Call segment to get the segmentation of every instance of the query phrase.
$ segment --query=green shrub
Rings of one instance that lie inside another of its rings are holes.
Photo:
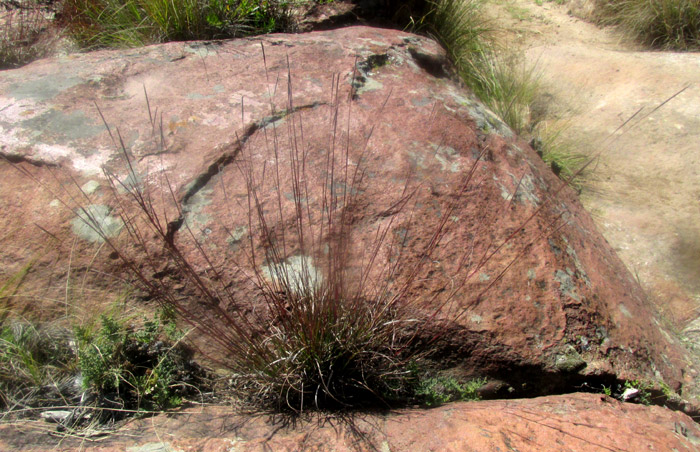
[[[454,401],[477,400],[481,400],[478,391],[486,382],[486,379],[475,379],[462,383],[453,377],[437,376],[432,377],[426,377],[419,379],[418,385],[415,391],[416,399],[428,406],[435,406]]]
[[[700,48],[700,3],[696,0],[598,0],[596,15],[598,21],[608,24],[618,24],[626,32],[641,42],[653,47],[667,48],[684,50]]]
[[[3,416],[30,416],[37,413],[33,407],[74,407],[64,427],[75,428],[87,421],[92,413],[99,413],[94,419],[105,420],[126,415],[129,410],[161,410],[179,405],[181,398],[207,387],[204,371],[191,361],[191,352],[178,343],[183,335],[172,319],[172,313],[163,312],[143,321],[139,327],[131,327],[109,315],[102,315],[97,325],[79,327],[74,331],[58,326],[57,322],[38,324],[16,319],[6,310],[0,325],[0,408],[4,411]],[[14,286],[23,275],[21,271],[0,288],[0,302],[5,288]]]
[[[169,320],[164,326],[158,313],[153,319],[145,320],[140,328],[134,329],[108,315],[101,315],[99,327],[94,328],[86,327],[78,328],[76,332],[79,351],[79,367],[83,380],[84,387],[94,392],[100,399],[114,401],[119,408],[139,410],[158,410],[170,408],[180,404],[182,391],[180,386],[178,366],[182,366],[182,350],[176,346],[159,340],[166,335],[166,330],[173,331],[174,325]]]

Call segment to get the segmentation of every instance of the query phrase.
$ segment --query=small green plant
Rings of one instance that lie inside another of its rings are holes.
[[[79,349],[79,368],[82,375],[84,387],[93,391],[101,397],[117,402],[122,408],[140,410],[160,410],[178,406],[181,401],[180,395],[182,391],[178,391],[177,346],[160,341],[161,337],[168,334],[173,335],[176,328],[170,319],[163,325],[161,314],[157,314],[151,319],[144,319],[143,325],[139,328],[130,327],[110,315],[101,315],[99,324],[96,328],[84,327],[78,328],[76,332]]]
[[[486,382],[486,379],[475,379],[462,383],[454,377],[438,376],[419,378],[415,394],[416,398],[427,406],[437,406],[448,402],[470,400],[475,401],[480,399],[478,391]]]
[[[668,384],[662,381],[661,380],[658,384],[658,385],[661,391],[665,397],[670,399],[678,396],[675,393]]]
[[[599,0],[595,3],[597,8],[596,17],[599,22],[618,25],[627,33],[642,42],[652,47],[688,50],[700,48],[700,3],[696,0]]]
[[[629,381],[625,381],[624,386],[625,389],[635,389],[639,391],[638,396],[639,403],[646,405],[652,405],[651,394],[652,384],[643,381],[637,380],[631,380]]]
[[[580,192],[584,185],[581,181],[586,173],[578,170],[582,169],[589,162],[589,158],[584,154],[577,152],[574,146],[564,138],[565,127],[552,127],[540,122],[531,133],[532,137],[530,143],[533,148],[540,156],[544,162],[550,166],[553,172],[563,180],[569,182],[572,187]]]
[[[679,396],[663,381],[627,380],[612,386],[607,386],[603,385],[601,391],[605,395],[613,397],[623,401],[648,405],[664,403],[670,400],[678,399]]]

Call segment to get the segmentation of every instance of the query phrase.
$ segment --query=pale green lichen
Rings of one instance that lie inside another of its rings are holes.
[[[100,186],[99,182],[92,180],[88,181],[88,182],[81,186],[81,191],[86,194],[89,195],[93,194],[97,191]]]
[[[559,282],[560,286],[559,291],[564,295],[577,301],[581,301],[580,297],[576,290],[576,287],[571,277],[572,272],[569,268],[567,271],[557,270],[555,273],[554,280]]]
[[[21,122],[21,127],[29,131],[34,140],[40,139],[44,144],[52,144],[80,140],[97,136],[104,131],[104,126],[95,122],[82,111],[78,110],[70,112],[66,112],[56,109],[50,109],[41,114]]]
[[[185,223],[193,230],[199,230],[201,229],[213,221],[211,215],[203,212],[204,208],[209,205],[212,201],[211,197],[214,189],[208,188],[202,188],[190,196],[187,200],[186,204],[183,206],[184,218]]]
[[[568,240],[564,237],[562,238],[567,244],[566,252],[572,259],[578,273],[588,287],[591,287],[591,282],[586,273],[581,262],[578,257],[575,250],[568,244]]]
[[[184,51],[195,55],[201,58],[204,58],[210,56],[214,56],[218,53],[210,46],[205,44],[188,44],[183,47]]]
[[[85,240],[98,243],[104,241],[104,238],[111,238],[117,236],[124,223],[118,218],[111,216],[111,208],[104,205],[92,204],[78,210],[77,215],[71,222],[73,232],[78,236]]]
[[[461,170],[461,166],[458,159],[459,155],[455,149],[448,146],[439,146],[435,144],[431,144],[431,146],[435,151],[434,157],[440,164],[442,168],[442,171],[449,171],[453,173],[457,173]]]
[[[262,273],[266,279],[282,287],[287,287],[295,292],[299,293],[319,287],[322,277],[318,269],[314,266],[313,259],[307,256],[292,256],[284,261],[262,266]]]

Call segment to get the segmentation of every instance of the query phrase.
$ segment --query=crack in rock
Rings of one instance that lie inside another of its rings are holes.
[[[189,212],[188,205],[194,196],[207,186],[213,177],[218,174],[227,166],[233,162],[250,138],[258,131],[292,114],[307,110],[313,109],[323,105],[328,105],[324,102],[314,102],[309,104],[298,106],[291,109],[286,109],[272,114],[247,126],[242,136],[233,143],[229,143],[221,147],[224,151],[215,161],[210,164],[204,172],[194,178],[187,188],[182,198],[181,205],[183,214],[176,219],[169,222],[167,226],[166,240],[173,244],[174,236],[184,224],[185,216]]]
[[[4,152],[0,151],[0,158],[5,160],[12,164],[27,163],[33,166],[40,168],[56,168],[60,167],[60,164],[55,162],[49,162],[38,158],[34,158],[22,155],[16,153],[12,153]]]

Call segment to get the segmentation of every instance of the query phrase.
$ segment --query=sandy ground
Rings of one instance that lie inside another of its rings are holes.
[[[526,64],[535,64],[545,88],[549,119],[562,119],[566,127],[562,135],[579,151],[591,156],[601,155],[586,177],[582,198],[586,207],[593,215],[601,231],[677,331],[700,344],[700,165],[700,53],[648,51],[635,46],[614,30],[601,28],[572,16],[569,6],[546,1],[540,6],[533,0],[494,0],[487,9],[498,25],[507,28],[506,38],[512,48],[518,48]],[[641,108],[640,113],[620,132],[610,135]],[[683,89],[681,93],[656,110],[657,106]]]

